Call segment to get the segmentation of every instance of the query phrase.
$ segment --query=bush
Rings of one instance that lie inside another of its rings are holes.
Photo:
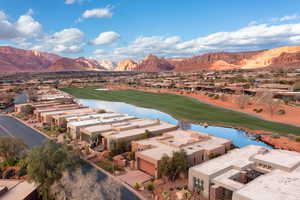
[[[277,111],[277,114],[280,115],[284,115],[286,113],[285,110],[281,109]]]
[[[212,97],[210,98],[214,97],[214,94],[210,93],[209,92],[208,97]]]
[[[154,183],[151,183],[146,186],[148,187],[146,187],[148,191],[153,192],[155,188],[153,184]]]
[[[105,113],[107,112],[103,109],[101,109],[96,112],[99,114]]]
[[[29,105],[24,105],[26,106],[22,107],[21,112],[26,115],[32,115],[35,108],[33,106]]]
[[[258,109],[257,110],[256,108],[252,110],[257,113],[260,113],[264,110],[262,108]]]
[[[217,94],[212,98],[216,100],[219,99],[219,95]]]
[[[128,154],[128,158],[131,160],[135,160],[135,152],[129,152]]]
[[[16,174],[19,178],[23,176],[27,175],[27,169],[25,168],[21,168]]]
[[[300,142],[300,137],[296,137],[295,140],[295,141]]]
[[[280,137],[279,135],[272,135],[272,138],[277,139],[281,138]]]
[[[15,171],[13,169],[9,169],[5,171],[4,170],[2,178],[5,179],[10,179],[11,178],[15,175]]]
[[[18,162],[18,159],[16,158],[10,158],[1,163],[1,166],[5,167],[10,166],[16,166]]]
[[[135,183],[134,187],[137,191],[138,190],[141,188],[141,185],[138,183]]]
[[[25,159],[23,159],[19,160],[19,162],[17,164],[18,167],[23,168],[27,168],[27,163]]]

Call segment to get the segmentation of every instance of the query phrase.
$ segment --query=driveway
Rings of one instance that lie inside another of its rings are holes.
[[[24,124],[17,120],[9,116],[0,114],[0,136],[21,137],[30,149],[36,146],[38,146],[42,144],[46,141],[46,137],[42,135],[33,129]]]

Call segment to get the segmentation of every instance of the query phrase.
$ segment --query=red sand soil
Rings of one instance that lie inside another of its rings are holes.
[[[287,137],[274,138],[273,136],[267,135],[262,135],[261,137],[261,141],[265,142],[269,144],[270,144],[276,148],[281,149],[289,150],[293,151],[300,152],[300,143],[294,140]]]

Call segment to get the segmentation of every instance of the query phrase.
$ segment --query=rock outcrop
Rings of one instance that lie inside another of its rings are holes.
[[[12,47],[8,46],[4,46],[0,47],[0,72],[13,72],[34,71],[41,71],[47,69],[50,65],[51,67],[52,63],[61,58],[60,56],[53,54],[45,53],[34,50],[25,50]]]

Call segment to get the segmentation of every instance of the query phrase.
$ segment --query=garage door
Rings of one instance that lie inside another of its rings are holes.
[[[138,159],[138,167],[140,170],[145,172],[153,176],[155,176],[155,166],[154,164],[149,162],[142,159]]]

